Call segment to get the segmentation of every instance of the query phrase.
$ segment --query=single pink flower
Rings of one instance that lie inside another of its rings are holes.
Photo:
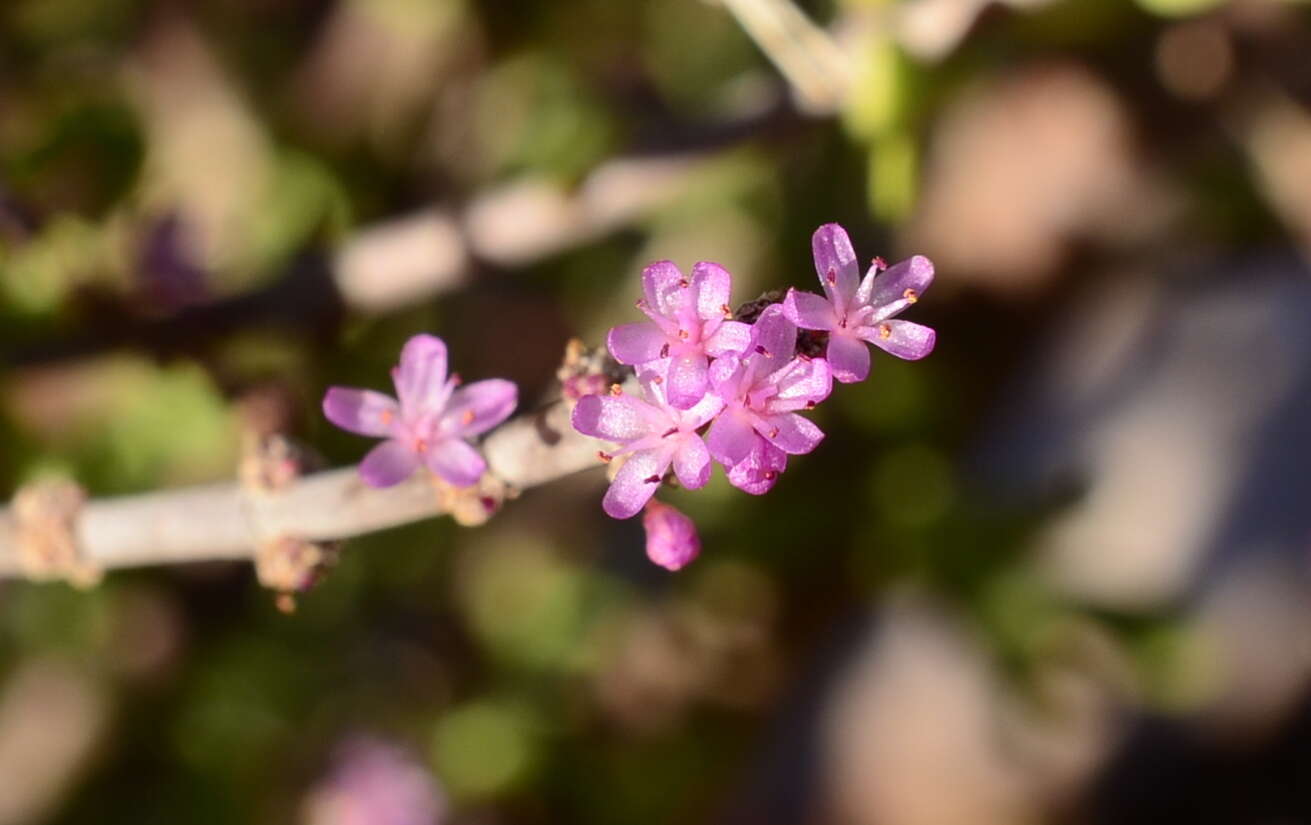
[[[660,261],[647,266],[642,275],[644,298],[637,304],[650,321],[616,326],[609,331],[607,342],[611,354],[622,364],[639,366],[668,358],[667,395],[670,405],[680,409],[689,409],[700,401],[706,392],[709,358],[743,350],[750,338],[750,326],[733,320],[730,304],[731,276],[721,265],[710,262],[697,262],[689,279],[671,261]]]
[[[668,402],[664,390],[665,376],[648,370],[638,377],[646,400],[624,393],[586,396],[579,400],[572,414],[572,424],[578,432],[621,445],[615,452],[601,455],[607,460],[620,456],[626,456],[603,500],[603,510],[614,518],[623,519],[636,515],[653,495],[671,466],[680,483],[690,489],[698,489],[709,481],[711,461],[706,445],[697,431],[715,416],[724,405],[717,396],[706,394],[689,410],[678,409]]]
[[[936,334],[932,328],[893,318],[918,300],[934,279],[934,266],[928,258],[916,255],[881,272],[880,262],[871,266],[863,280],[859,280],[859,266],[848,235],[841,226],[831,223],[818,227],[812,239],[815,266],[826,297],[790,289],[783,304],[787,317],[800,328],[827,331],[830,336],[826,355],[836,379],[844,383],[858,382],[868,378],[870,363],[867,342],[903,359],[916,360],[926,356],[934,349]]]
[[[447,801],[444,793],[434,778],[417,758],[406,750],[389,742],[365,735],[356,735],[337,748],[331,772],[313,787],[302,804],[302,822],[306,825],[437,825],[447,818]]]
[[[467,440],[486,432],[508,418],[517,404],[517,385],[504,379],[489,379],[461,386],[459,377],[447,375],[447,349],[442,339],[424,333],[411,338],[402,349],[399,365],[391,371],[399,401],[377,391],[331,386],[323,399],[323,414],[335,425],[352,433],[388,439],[367,453],[358,470],[363,480],[372,487],[386,487],[405,481],[421,464],[449,483],[461,487],[475,484],[486,469],[486,461]]]
[[[811,452],[825,436],[815,424],[795,412],[812,408],[830,394],[833,380],[826,360],[801,357],[795,355],[797,328],[785,316],[780,305],[770,305],[754,323],[751,346],[745,355],[727,355],[715,360],[710,372],[711,394],[723,399],[724,409],[715,419],[705,439],[712,456],[728,469],[730,481],[749,492],[764,493],[786,464],[785,456]],[[735,476],[733,469],[747,461],[752,462]]]
[[[679,570],[697,557],[701,549],[700,539],[692,520],[676,508],[652,498],[646,505],[643,517],[643,524],[646,534],[646,549],[649,559],[656,564],[672,571]]]

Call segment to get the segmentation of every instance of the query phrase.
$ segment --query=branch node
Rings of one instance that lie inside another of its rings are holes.
[[[470,527],[481,525],[497,512],[505,501],[518,497],[518,490],[490,473],[484,473],[477,484],[467,487],[456,487],[433,475],[432,482],[439,505],[448,512],[457,524]]]
[[[570,408],[581,398],[587,395],[606,394],[614,384],[622,384],[631,372],[612,358],[604,347],[589,348],[580,340],[575,338],[569,340],[566,346],[563,360],[556,374],[561,384],[563,398]]]
[[[277,492],[285,489],[306,473],[321,468],[323,462],[311,451],[279,433],[260,434],[251,430],[243,436],[242,453],[238,469],[238,477],[243,488],[253,494],[264,494]]]
[[[258,580],[264,586],[276,592],[278,608],[286,612],[292,612],[295,607],[295,594],[306,592],[321,580],[328,570],[337,560],[341,546],[339,542],[312,542],[295,536],[281,535],[261,543],[254,556],[254,566]]]
[[[17,557],[24,575],[34,581],[63,580],[76,587],[84,589],[96,585],[102,577],[102,570],[82,556],[77,536],[77,519],[86,500],[86,493],[81,486],[70,480],[32,482],[20,488],[13,500],[13,513],[16,525]]]

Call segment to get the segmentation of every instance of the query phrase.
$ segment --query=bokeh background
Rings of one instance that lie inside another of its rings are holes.
[[[480,529],[435,520],[352,541],[332,573],[285,616],[243,563],[113,572],[96,588],[0,583],[0,823],[268,823],[414,825],[437,823],[697,823],[877,825],[1311,822],[1311,114],[1311,7],[1284,0],[722,0],[159,0],[4,0],[0,15],[0,489],[61,475],[105,496],[233,477],[244,432],[285,430],[341,466],[359,460],[368,442],[329,428],[317,408],[327,384],[384,387],[401,342],[419,330],[443,335],[463,376],[514,378],[527,405],[548,397],[565,342],[631,319],[641,266],[656,258],[722,261],[735,275],[738,301],[787,285],[814,288],[808,237],[823,221],[844,223],[863,257],[931,256],[939,279],[909,316],[939,329],[937,352],[919,364],[878,356],[869,382],[840,388],[814,414],[829,438],[762,499],[715,482],[669,499],[698,519],[706,550],[690,568],[669,575],[644,559],[640,525],[603,516],[599,469],[529,492]]]

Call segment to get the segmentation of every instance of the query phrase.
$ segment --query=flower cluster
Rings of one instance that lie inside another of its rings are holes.
[[[788,457],[812,452],[825,434],[799,411],[812,409],[830,395],[833,380],[848,384],[866,379],[871,365],[867,343],[904,359],[919,359],[931,353],[936,338],[933,329],[893,317],[917,301],[933,280],[933,264],[919,255],[886,269],[877,258],[862,279],[848,235],[838,224],[825,224],[814,233],[812,247],[823,296],[790,289],[782,303],[769,303],[749,324],[735,319],[730,302],[731,275],[720,265],[701,261],[687,277],[670,261],[655,262],[642,272],[643,298],[636,304],[649,320],[611,328],[606,344],[616,360],[636,370],[641,397],[625,394],[617,384],[608,394],[587,395],[578,400],[571,422],[577,431],[618,445],[616,450],[600,453],[603,460],[623,459],[603,500],[604,512],[617,519],[629,518],[646,508],[647,551],[653,561],[672,570],[681,567],[697,556],[701,543],[689,518],[652,497],[671,472],[681,485],[694,490],[708,483],[713,461],[722,465],[732,485],[756,496],[770,491],[787,465]],[[817,348],[797,349],[800,329]]]
[[[486,469],[485,459],[468,440],[493,428],[509,416],[517,404],[517,386],[504,379],[483,380],[462,386],[458,375],[448,375],[446,344],[439,338],[423,334],[412,337],[402,349],[399,365],[391,371],[399,401],[377,391],[331,386],[323,399],[323,414],[335,425],[353,433],[387,439],[367,453],[358,470],[363,480],[372,487],[388,487],[402,482],[422,465],[455,488],[475,485]]]

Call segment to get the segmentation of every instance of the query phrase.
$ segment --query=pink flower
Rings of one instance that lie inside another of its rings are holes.
[[[353,433],[388,439],[368,452],[358,468],[362,479],[372,487],[387,487],[405,480],[422,464],[450,484],[462,487],[476,483],[487,467],[484,459],[467,439],[478,436],[505,420],[517,405],[517,388],[512,382],[500,379],[483,380],[461,387],[458,376],[447,376],[447,349],[441,338],[423,334],[412,337],[402,349],[399,366],[391,370],[399,401],[376,391],[331,386],[323,399],[323,414],[335,425]]]
[[[783,305],[788,318],[800,328],[828,331],[830,336],[826,355],[836,379],[844,383],[858,382],[868,377],[870,364],[867,342],[903,359],[916,360],[927,356],[934,348],[936,333],[932,328],[892,318],[915,303],[932,282],[935,268],[928,258],[916,256],[895,265],[880,274],[878,264],[871,266],[863,280],[858,281],[859,267],[848,236],[841,226],[831,223],[817,229],[812,239],[815,266],[826,297],[790,289]]]
[[[622,364],[640,366],[659,359],[670,359],[667,374],[669,404],[680,409],[689,409],[699,402],[706,391],[709,358],[743,350],[750,338],[750,325],[730,320],[731,275],[717,263],[703,262],[696,263],[688,280],[671,261],[659,261],[647,267],[642,274],[644,297],[637,306],[649,317],[650,321],[618,326],[611,329],[607,341],[611,354]]]
[[[671,465],[680,483],[690,489],[698,489],[708,482],[711,467],[710,454],[697,430],[718,414],[724,404],[717,396],[706,394],[691,409],[681,410],[669,404],[664,393],[665,377],[652,370],[638,376],[647,401],[622,393],[587,396],[579,400],[572,414],[572,425],[581,433],[622,445],[615,453],[601,455],[607,460],[623,455],[627,456],[604,497],[603,508],[608,515],[620,519],[628,518],[639,512],[655,492]]]
[[[779,305],[770,305],[762,313],[753,326],[751,346],[746,355],[727,355],[716,359],[710,370],[711,394],[723,399],[725,407],[712,424],[706,439],[711,455],[729,470],[730,481],[747,492],[764,493],[786,465],[786,455],[807,454],[825,437],[818,427],[794,411],[812,408],[829,395],[833,383],[828,364],[823,360],[795,356],[797,330]],[[735,474],[734,470],[744,463],[748,465]]]
[[[670,505],[651,499],[646,505],[642,523],[646,533],[646,552],[652,562],[671,571],[679,570],[698,556],[701,548],[700,540],[693,522],[689,517]]]
[[[437,825],[446,818],[447,803],[443,792],[422,764],[406,751],[390,743],[367,736],[356,736],[337,748],[331,773],[317,784],[306,797],[302,807],[302,821],[308,825]]]

